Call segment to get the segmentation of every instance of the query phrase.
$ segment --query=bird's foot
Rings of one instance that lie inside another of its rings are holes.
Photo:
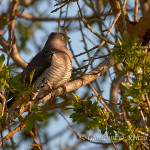
[[[51,88],[50,94],[51,92],[51,97],[55,97],[54,89],[53,91]]]
[[[50,91],[51,96],[54,97],[55,97],[55,94],[51,86],[48,82],[44,83],[48,86],[46,86],[46,91]]]
[[[65,85],[61,85],[61,86],[64,90],[64,94],[66,91],[66,86]]]

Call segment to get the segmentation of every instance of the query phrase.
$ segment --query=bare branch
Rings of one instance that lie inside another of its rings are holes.
[[[80,88],[81,87],[89,83],[97,78],[103,74],[113,65],[114,65],[115,61],[112,56],[108,56],[102,63],[98,65],[95,69],[79,78],[71,82],[69,82],[63,85],[66,87],[65,91],[63,90],[65,89],[61,87],[59,88],[54,90],[54,95],[57,96],[58,96],[64,93],[64,92],[68,93],[68,92],[73,91]],[[23,97],[21,98],[16,100],[14,104],[10,107],[9,112],[8,118],[6,122],[6,125],[12,121],[12,120],[20,115],[24,112],[28,110],[29,106],[27,103],[26,105],[27,97]],[[51,99],[52,98],[51,94],[46,92],[44,94],[43,91],[39,91],[42,93],[41,97],[39,92],[39,96],[36,99],[36,101],[30,101],[30,105],[33,106],[37,105],[41,103],[43,103]],[[104,101],[101,101],[102,104],[107,108]],[[16,109],[19,105],[19,110],[16,110]],[[108,109],[108,111],[112,111],[110,110]]]
[[[141,117],[141,118],[143,122],[146,133],[149,134],[149,130],[146,123],[145,117],[142,110],[140,106],[138,106],[137,109],[139,110]]]
[[[22,124],[20,125],[6,135],[2,140],[1,142],[0,140],[0,148],[3,142],[4,143],[9,139],[16,133],[24,128],[25,128],[26,124]]]
[[[140,0],[135,0],[135,4],[134,13],[134,19],[137,23],[138,21],[138,1]]]
[[[118,91],[121,83],[125,78],[125,76],[121,77],[118,77],[113,80],[111,84],[110,95],[110,101],[109,105],[111,109],[115,112],[115,111],[118,112],[117,106],[118,96]]]

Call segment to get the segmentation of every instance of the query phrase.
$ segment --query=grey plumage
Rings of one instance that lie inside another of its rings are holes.
[[[72,56],[68,49],[66,47],[68,38],[65,34],[61,33],[57,33],[53,32],[54,33],[51,33],[47,40],[45,45],[42,51],[37,54],[31,61],[22,73],[21,82],[25,83],[29,83],[30,79],[30,75],[33,70],[35,69],[34,75],[33,78],[34,90],[37,90],[47,86],[52,89],[60,86],[69,80],[70,80],[72,67]]]

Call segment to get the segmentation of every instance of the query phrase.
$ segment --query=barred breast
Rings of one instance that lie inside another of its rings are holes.
[[[45,70],[35,82],[34,84],[34,88],[35,90],[48,86],[50,89],[59,87],[60,86],[69,80],[70,80],[72,69],[72,61],[68,55],[64,53],[63,54],[55,53],[54,52],[52,59],[52,63],[50,67]]]

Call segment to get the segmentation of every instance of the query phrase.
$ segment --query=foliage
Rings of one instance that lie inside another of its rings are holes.
[[[121,97],[121,101],[128,104],[123,106],[128,115],[128,121],[126,121],[124,125],[119,124],[117,121],[120,117],[117,112],[113,115],[105,110],[105,108],[102,108],[96,100],[93,103],[92,100],[93,96],[88,97],[86,100],[80,100],[78,95],[74,96],[76,100],[71,103],[74,107],[73,109],[74,113],[70,116],[73,121],[79,123],[88,121],[87,127],[86,129],[88,130],[96,128],[100,129],[102,134],[107,133],[110,138],[113,137],[119,141],[126,140],[129,145],[129,148],[132,150],[136,149],[137,146],[141,145],[143,140],[148,138],[142,135],[138,131],[145,132],[145,128],[144,124],[141,124],[143,120],[142,120],[140,112],[138,108],[139,106],[143,111],[144,116],[148,119],[149,113],[148,108],[146,104],[146,96],[145,98],[146,93],[149,93],[150,88],[149,79],[148,77],[150,73],[149,71],[150,63],[149,55],[147,55],[147,47],[141,45],[138,39],[135,39],[132,43],[128,33],[124,32],[122,40],[120,37],[120,43],[119,47],[113,48],[112,54],[119,63],[122,63],[122,67],[124,71],[120,76],[127,74],[131,74],[131,80],[122,83],[124,93]],[[114,118],[116,121],[116,123],[113,122]],[[117,135],[114,133],[117,132]]]
[[[81,123],[82,122],[88,122],[87,127],[88,131],[90,129],[98,128],[101,129],[101,133],[104,134],[108,125],[108,121],[110,114],[105,110],[107,109],[102,108],[98,105],[98,101],[94,101],[92,104],[91,98],[92,100],[94,97],[94,95],[93,95],[89,97],[85,100],[81,100],[79,99],[79,95],[76,95],[76,97],[73,93],[75,100],[73,101],[71,101],[71,105],[75,107],[73,109],[74,113],[69,117],[72,118],[73,122]],[[90,121],[87,120],[90,118]]]
[[[137,107],[143,108],[143,114],[148,117],[149,111],[147,108],[145,94],[149,92],[150,87],[149,86],[149,79],[148,77],[150,73],[149,66],[150,66],[149,55],[147,55],[147,51],[146,47],[141,46],[141,44],[137,38],[132,43],[128,33],[124,31],[123,39],[119,38],[120,39],[120,43],[119,47],[114,47],[112,54],[119,63],[122,63],[122,67],[124,71],[121,75],[125,75],[127,73],[131,74],[131,82],[127,81],[122,83],[124,94],[120,96],[122,101],[126,101],[128,105],[124,105],[124,110],[131,114],[129,116],[129,121],[126,121],[124,125],[119,125],[118,121],[120,117],[118,113],[113,114],[109,112],[104,108],[100,106],[101,96],[99,96],[94,100],[95,96],[93,95],[84,100],[80,100],[79,95],[73,95],[75,100],[70,100],[70,105],[73,106],[73,112],[70,116],[74,122],[81,123],[86,123],[85,131],[97,128],[101,131],[102,135],[107,133],[109,137],[119,141],[126,140],[131,150],[142,144],[142,141],[146,139],[145,137],[141,135],[138,131],[144,132],[145,128],[143,124],[137,124],[137,122],[142,122],[140,113]],[[13,77],[9,77],[10,68],[3,64],[5,59],[4,55],[0,56],[1,85],[1,89],[10,88],[12,92],[19,92],[18,95],[30,95],[33,89],[32,80],[35,70],[33,70],[30,76],[30,81],[29,85],[24,86],[20,81],[20,74]],[[26,117],[25,122],[26,123],[25,132],[28,133],[33,130],[35,122],[42,122],[47,125],[48,117],[52,116],[50,112],[41,111],[41,107],[35,107],[31,113]],[[111,120],[115,120],[115,122]]]
[[[2,93],[3,88],[8,87],[9,87],[9,85],[7,81],[9,77],[9,67],[6,65],[4,65],[5,57],[3,54],[0,56],[0,90]]]
[[[48,123],[48,119],[53,116],[53,113],[48,112],[44,111],[39,111],[41,112],[33,112],[27,116],[26,115],[25,121],[26,125],[25,130],[26,133],[28,133],[33,130],[35,123],[38,123],[39,122],[41,126],[46,126]]]

